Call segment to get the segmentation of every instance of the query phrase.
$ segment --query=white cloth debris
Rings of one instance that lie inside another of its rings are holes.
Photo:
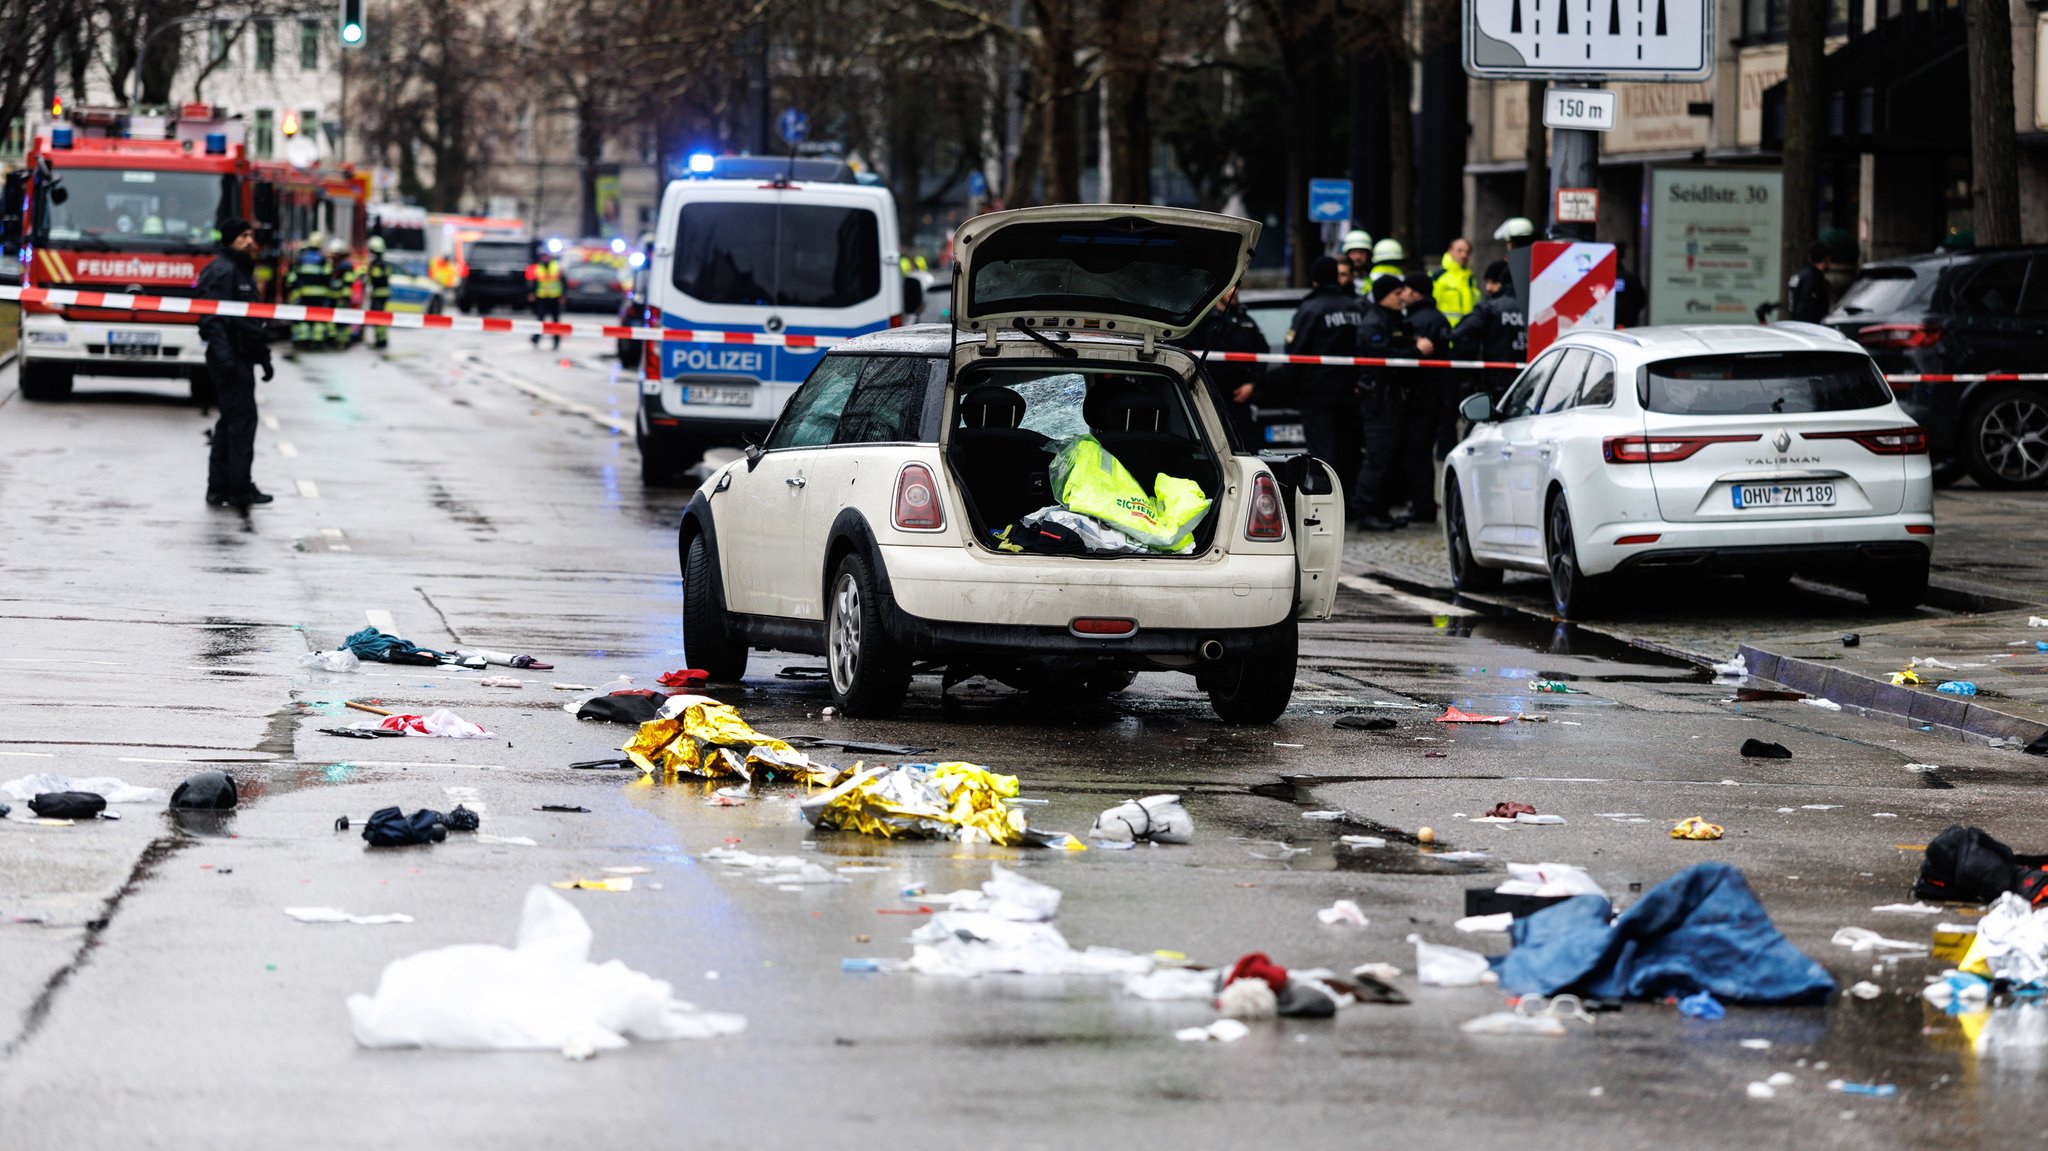
[[[378,729],[402,731],[409,735],[451,738],[495,738],[491,732],[479,725],[464,719],[450,710],[439,709],[428,715],[394,714],[377,721],[354,724],[356,729]]]
[[[1871,930],[1857,927],[1843,927],[1837,931],[1831,940],[1832,944],[1848,947],[1855,953],[1887,950],[1924,952],[1928,948],[1923,944],[1886,938]]]
[[[504,676],[491,676],[482,678],[478,681],[481,686],[497,688],[506,688],[523,689],[524,681],[516,677]]]
[[[1939,766],[1934,764],[1920,763],[1910,763],[1904,765],[1904,770],[1913,773],[1931,773],[1939,770]]]
[[[2048,908],[2034,909],[2019,894],[2007,893],[1999,897],[1978,924],[1977,938],[1970,951],[1972,958],[1983,958],[1993,976],[2021,986],[2048,981]]]
[[[1486,956],[1464,949],[1425,942],[1419,934],[1410,934],[1406,940],[1416,947],[1418,981],[1424,985],[1449,987],[1478,985],[1491,975],[1491,969]]]
[[[539,884],[527,892],[515,948],[479,943],[423,951],[386,965],[374,995],[351,995],[347,1001],[354,1037],[361,1046],[469,1049],[556,1049],[574,1058],[627,1045],[629,1037],[645,1040],[708,1038],[736,1033],[745,1028],[744,1016],[699,1011],[671,995],[670,984],[613,962],[589,963],[592,934],[588,924],[569,902]]]
[[[1869,981],[1860,981],[1847,989],[1847,994],[1860,999],[1872,1000],[1880,997],[1883,992],[1881,987]]]
[[[1340,900],[1334,902],[1330,907],[1317,911],[1317,919],[1324,925],[1346,924],[1361,928],[1368,926],[1368,920],[1354,900]]]
[[[1510,878],[1495,889],[1498,894],[1543,897],[1575,896],[1588,894],[1606,896],[1604,889],[1580,866],[1551,862],[1524,864],[1510,862],[1508,866]]]
[[[1776,1097],[1777,1093],[1775,1088],[1761,1081],[1752,1081],[1747,1085],[1746,1092],[1749,1098],[1756,1099],[1771,1099]]]
[[[715,848],[704,853],[702,859],[733,867],[764,872],[759,878],[761,883],[796,885],[847,883],[852,881],[819,865],[796,856],[764,856],[729,848]]]
[[[1383,837],[1359,835],[1346,835],[1339,838],[1339,843],[1355,850],[1361,850],[1383,848],[1387,846],[1387,840]]]
[[[1251,1028],[1236,1019],[1220,1019],[1206,1027],[1195,1027],[1180,1029],[1173,1034],[1177,1040],[1191,1042],[1213,1041],[1218,1042],[1233,1042],[1249,1034]]]
[[[1153,842],[1169,844],[1186,844],[1191,842],[1193,833],[1192,819],[1180,802],[1178,794],[1161,794],[1127,802],[1099,813],[1089,834],[1091,839],[1113,842]]]
[[[1936,906],[1917,902],[1909,904],[1898,903],[1876,906],[1871,909],[1874,913],[1932,914],[1942,914],[1944,909]]]
[[[1305,820],[1329,822],[1343,819],[1347,813],[1341,810],[1319,810],[1301,812],[1301,818]]]
[[[1074,949],[1051,923],[1018,923],[986,912],[945,911],[934,914],[931,920],[912,933],[913,953],[905,969],[929,975],[963,978],[999,973],[1050,975],[1132,975],[1149,973],[1155,965],[1153,958],[1111,948]]]
[[[302,923],[347,923],[359,925],[376,925],[414,923],[413,917],[399,913],[371,915],[352,915],[342,909],[329,907],[293,907],[283,909],[285,914]]]
[[[1373,978],[1386,983],[1402,975],[1401,969],[1394,965],[1383,963],[1366,963],[1355,967],[1352,971],[1353,978]]]
[[[299,661],[301,665],[323,671],[339,673],[353,672],[359,669],[360,661],[352,650],[344,648],[328,651],[318,651],[306,653]]]
[[[1838,703],[1824,698],[1813,698],[1809,697],[1798,701],[1803,704],[1826,710],[1838,712],[1842,710],[1842,706]]]
[[[1724,662],[1718,662],[1710,665],[1711,672],[1717,677],[1746,677],[1748,673],[1745,654],[1737,652],[1731,660]]]
[[[72,778],[50,773],[30,774],[0,785],[0,790],[15,799],[27,801],[43,793],[73,791],[99,795],[109,803],[133,803],[166,801],[169,794],[162,789],[132,786],[117,778],[109,777]]]
[[[2040,616],[2030,616],[2028,622],[2028,627],[2048,627],[2048,619]]]
[[[1504,912],[1490,915],[1472,916],[1463,917],[1455,922],[1454,926],[1458,931],[1466,933],[1506,933],[1512,924],[1514,917],[1512,913]]]
[[[1147,974],[1127,977],[1123,985],[1124,993],[1149,1001],[1212,1001],[1217,993],[1217,972],[1212,970],[1183,968],[1163,968]]]

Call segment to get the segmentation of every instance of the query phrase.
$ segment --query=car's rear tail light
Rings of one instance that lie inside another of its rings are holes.
[[[1865,326],[1855,332],[1854,340],[1868,349],[1885,350],[1907,350],[1933,346],[1941,340],[1944,331],[1938,324],[1930,323],[1913,324],[1882,324]]]
[[[1603,439],[1603,457],[1609,464],[1631,464],[1681,461],[1689,458],[1707,446],[1720,443],[1756,442],[1762,438],[1760,434],[1744,435],[1686,436],[1614,436]]]
[[[896,529],[910,531],[935,531],[944,528],[944,518],[932,472],[924,464],[912,463],[904,466],[899,473],[895,494],[892,518]]]
[[[1927,454],[1929,449],[1926,432],[1921,427],[1909,427],[1863,431],[1821,432],[1802,433],[1802,438],[1808,440],[1826,440],[1851,439],[1877,455],[1893,455]]]
[[[1260,472],[1254,477],[1246,530],[1246,539],[1262,541],[1279,541],[1286,539],[1286,524],[1284,508],[1276,482],[1270,474]]]
[[[1135,633],[1137,626],[1136,620],[1120,618],[1075,618],[1070,625],[1070,630],[1076,635],[1100,637],[1110,637],[1125,636]]]
[[[1935,534],[1935,526],[1931,524],[1913,524],[1905,526],[1908,534],[1921,535],[1931,535]]]
[[[1661,534],[1637,534],[1619,537],[1615,542],[1619,546],[1645,545],[1657,542],[1661,538]]]

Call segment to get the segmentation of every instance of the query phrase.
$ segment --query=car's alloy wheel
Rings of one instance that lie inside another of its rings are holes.
[[[851,553],[842,559],[831,581],[827,605],[826,638],[828,672],[835,701],[850,716],[888,716],[900,709],[910,679],[908,666],[894,650],[881,620],[873,576],[864,557]]]
[[[1968,437],[1965,459],[1969,470],[1981,486],[1999,488],[2033,487],[2048,483],[2048,399],[2028,391],[2015,389],[1998,392],[1973,409],[1965,430]]]
[[[1547,564],[1551,580],[1555,613],[1564,619],[1581,618],[1590,613],[1595,601],[1599,581],[1585,574],[1580,568],[1573,527],[1567,503],[1561,492],[1551,498],[1546,519],[1545,537]]]
[[[1504,574],[1503,570],[1480,565],[1473,554],[1469,542],[1469,530],[1462,504],[1462,497],[1455,474],[1446,474],[1443,501],[1448,563],[1453,591],[1490,592],[1500,587]]]

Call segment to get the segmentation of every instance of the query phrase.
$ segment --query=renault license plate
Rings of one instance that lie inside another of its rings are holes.
[[[753,402],[755,389],[743,386],[697,385],[682,385],[681,390],[682,403],[689,404],[727,406],[750,406]]]
[[[1736,485],[1732,487],[1733,506],[1738,509],[1765,507],[1808,507],[1831,506],[1836,503],[1836,491],[1833,483],[1788,483],[1763,485]]]

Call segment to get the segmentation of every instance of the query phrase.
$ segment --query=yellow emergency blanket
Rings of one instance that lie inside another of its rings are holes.
[[[643,772],[666,774],[682,773],[711,778],[735,777],[752,782],[757,771],[768,771],[781,778],[817,785],[830,784],[840,772],[831,765],[817,764],[782,740],[753,730],[732,707],[704,696],[681,695],[672,697],[663,708],[663,717],[644,723],[621,749]]]
[[[1049,472],[1057,497],[1067,509],[1094,518],[1148,547],[1164,551],[1185,551],[1193,545],[1189,536],[1213,504],[1194,481],[1162,474],[1156,476],[1153,493],[1149,493],[1125,467],[1092,436],[1084,435],[1066,444],[1056,455]]]
[[[953,838],[965,843],[988,843],[1011,846],[1032,845],[1083,849],[1070,835],[1032,832],[1024,813],[1006,802],[1019,796],[1019,780],[965,761],[934,764],[909,764],[861,770],[832,791],[804,803],[801,809],[814,825],[889,838]]]

